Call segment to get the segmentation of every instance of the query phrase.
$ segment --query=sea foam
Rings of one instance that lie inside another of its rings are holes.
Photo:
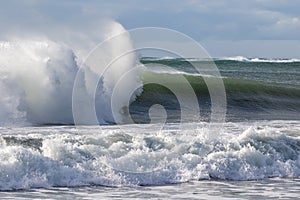
[[[299,178],[300,174],[300,149],[299,126],[294,122],[279,121],[269,122],[265,124],[263,122],[253,125],[246,123],[226,123],[223,128],[224,132],[217,138],[207,138],[206,124],[190,124],[188,128],[178,131],[171,125],[159,132],[152,132],[142,133],[139,128],[133,125],[126,125],[127,133],[115,126],[96,127],[51,127],[34,128],[30,127],[10,129],[2,128],[2,134],[0,138],[0,190],[26,189],[40,187],[99,185],[105,186],[162,185],[207,179],[236,180],[253,180],[276,177]],[[195,126],[202,126],[202,129],[195,129]]]

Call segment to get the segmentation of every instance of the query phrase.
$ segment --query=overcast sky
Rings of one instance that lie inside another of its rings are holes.
[[[69,31],[75,31],[79,32],[83,35],[88,32],[91,33],[95,27],[103,21],[112,19],[118,21],[127,29],[149,26],[169,28],[177,30],[190,36],[201,43],[206,48],[212,56],[234,56],[238,55],[254,57],[300,57],[300,0],[294,0],[180,0],[150,1],[143,0],[111,1],[106,1],[96,0],[92,1],[84,0],[48,0],[43,1],[37,0],[28,0],[20,1],[14,0],[6,1],[2,0],[0,8],[0,36],[2,40],[6,39],[10,36],[15,35],[22,35],[39,34],[48,35],[62,33]],[[98,28],[94,33],[93,37],[97,37]]]

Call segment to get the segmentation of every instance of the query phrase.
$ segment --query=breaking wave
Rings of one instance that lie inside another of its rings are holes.
[[[275,59],[263,58],[249,58],[241,56],[237,56],[233,57],[228,57],[218,58],[215,60],[226,60],[230,61],[247,62],[257,62],[274,63],[287,63],[300,62],[300,59],[294,58],[289,59],[287,58],[279,58]]]
[[[222,132],[217,139],[208,139],[206,129],[195,129],[196,124],[190,124],[190,128],[179,131],[170,124],[165,131],[143,133],[136,127],[127,125],[128,132],[124,133],[113,126],[103,127],[102,131],[97,127],[81,127],[77,129],[70,127],[21,128],[17,129],[2,128],[0,139],[1,143],[0,158],[0,190],[9,190],[59,186],[78,186],[101,185],[105,186],[160,185],[206,179],[237,180],[253,180],[276,177],[300,178],[300,149],[299,122],[270,121],[266,123],[249,124],[245,123],[229,123],[225,125]]]
[[[110,122],[114,122],[110,109],[110,97],[119,76],[140,64],[135,54],[124,56],[116,62],[107,70],[105,68],[109,61],[120,55],[124,51],[131,51],[133,47],[131,43],[130,36],[120,24],[116,23],[112,23],[106,35],[111,37],[122,34],[118,39],[111,42],[102,49],[101,60],[97,66],[93,65],[83,65],[82,58],[78,58],[70,48],[62,44],[47,39],[41,40],[29,40],[21,39],[17,40],[0,42],[0,126],[7,126],[51,124],[74,124],[72,109],[72,95],[74,82],[80,69],[83,81],[79,89],[83,105],[89,103],[93,100],[94,90],[91,86],[91,82],[99,82],[96,97],[97,102],[96,107],[99,123],[104,124]],[[130,85],[140,81],[136,77],[140,76],[138,71],[131,76],[135,77],[127,81],[126,85]],[[121,97],[117,105],[119,110],[123,106],[124,101]],[[106,70],[100,79],[99,71]]]

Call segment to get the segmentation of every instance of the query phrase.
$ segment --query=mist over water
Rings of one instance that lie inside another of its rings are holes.
[[[11,42],[1,42],[0,49],[1,83],[1,117],[0,121],[1,125],[20,125],[28,123],[38,124],[65,123],[72,123],[72,117],[71,98],[74,78],[78,69],[74,53],[69,49],[51,41],[38,41],[19,40]]]
[[[113,37],[119,34],[123,34],[114,40],[107,42],[98,54],[101,58],[97,57],[96,60],[89,59],[89,63],[85,62],[83,66],[81,64],[85,57],[77,57],[72,49],[61,42],[55,42],[48,39],[39,40],[17,39],[10,41],[2,41],[0,44],[0,87],[1,91],[0,106],[0,125],[13,126],[32,124],[34,125],[53,124],[74,124],[72,109],[72,94],[75,79],[77,75],[82,77],[80,88],[80,97],[83,101],[82,105],[83,107],[94,99],[96,93],[96,109],[98,112],[98,120],[100,123],[115,122],[111,112],[110,99],[114,88],[120,76],[132,68],[139,64],[137,57],[134,52],[124,56],[112,64],[106,69],[105,67],[114,59],[122,53],[126,51],[130,51],[134,48],[131,43],[130,36],[120,24],[112,22],[106,32],[102,34],[108,37]],[[132,79],[128,79],[124,86],[123,91],[127,91],[126,86],[132,84],[131,82],[139,82],[139,71],[137,71]],[[119,111],[128,102],[122,102],[122,94],[116,108]],[[84,119],[82,123],[89,123],[88,119]],[[93,87],[98,84],[98,88]]]

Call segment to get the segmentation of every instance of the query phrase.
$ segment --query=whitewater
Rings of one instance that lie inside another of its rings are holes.
[[[75,128],[63,126],[45,127],[1,128],[1,158],[0,190],[26,189],[43,187],[48,188],[56,186],[65,187],[95,185],[115,187],[120,186],[155,185],[162,185],[202,180],[255,180],[276,177],[295,178],[300,176],[300,159],[299,155],[300,143],[299,132],[300,128],[298,122],[289,122],[275,121],[271,123],[261,122],[251,126],[247,123],[229,123],[223,126],[224,131],[219,138],[211,139],[207,137],[208,130],[203,125],[201,129],[195,129],[195,124],[190,124],[190,128],[178,132],[176,125],[169,124],[167,129],[159,132],[154,131],[145,133],[140,132],[140,128],[132,125],[126,125],[126,133],[112,126],[106,126],[101,128],[92,126]]]
[[[106,70],[101,80],[97,80],[102,71],[111,59],[119,55],[125,51],[129,51],[133,48],[129,35],[121,25],[117,23],[112,23],[110,29],[106,34],[110,37],[121,35],[107,44],[103,49],[101,61],[96,66],[92,64],[85,66],[87,63],[82,64],[84,59],[76,56],[73,50],[62,43],[61,44],[47,39],[39,40],[16,39],[12,41],[8,41],[0,42],[0,90],[1,94],[0,119],[0,125],[4,126],[56,124],[74,124],[72,109],[72,98],[75,78],[82,75],[84,79],[77,88],[80,92],[79,97],[81,101],[86,101],[81,106],[88,104],[94,97],[94,89],[91,82],[100,81],[97,96],[97,110],[102,109],[98,117],[99,123],[104,124],[108,122],[114,122],[110,109],[109,103],[114,87],[121,75],[140,63],[135,54],[124,56]],[[142,81],[135,78],[139,72],[135,72],[132,79],[127,80],[126,85]],[[117,106],[123,107],[122,94],[121,99]],[[88,123],[88,119],[83,119],[82,123]]]

